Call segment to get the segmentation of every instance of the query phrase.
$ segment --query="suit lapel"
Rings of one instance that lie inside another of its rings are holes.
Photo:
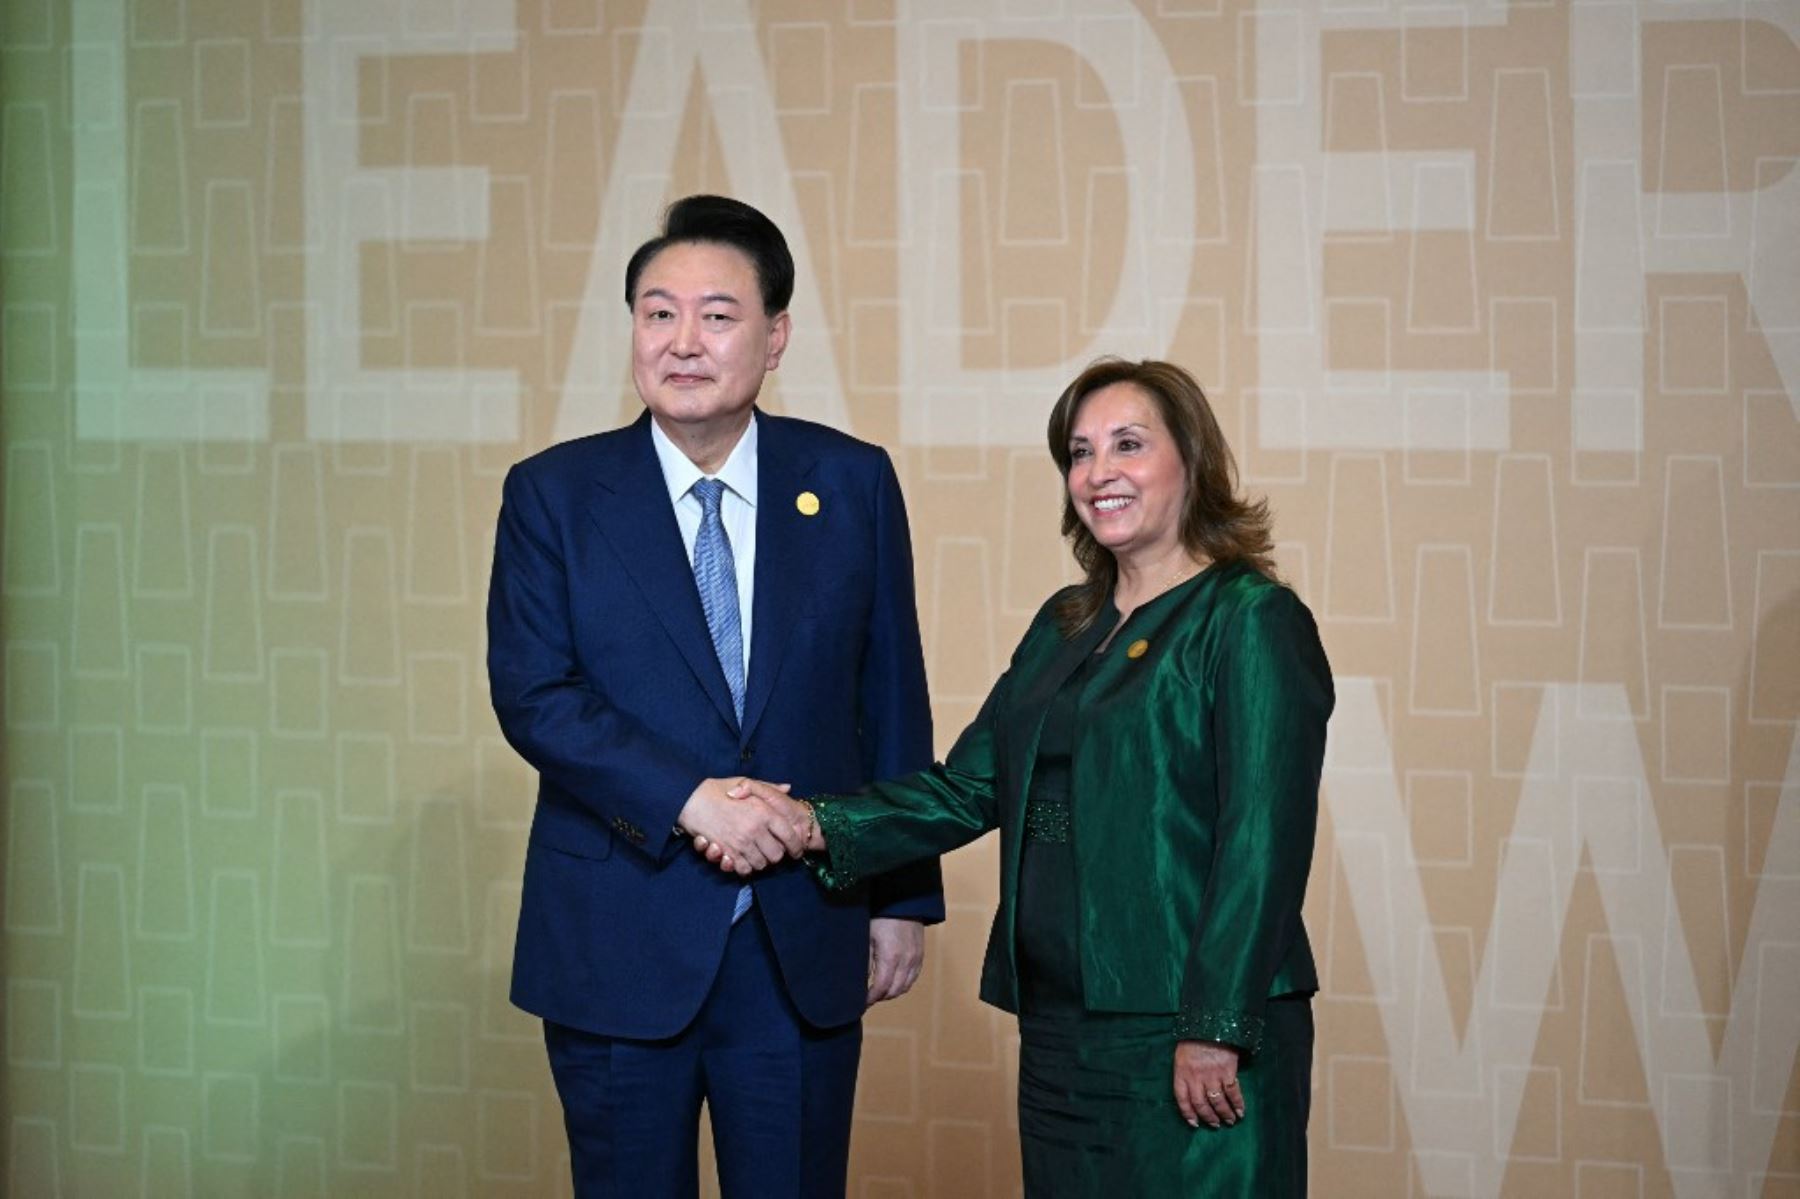
[[[728,724],[736,724],[730,693],[711,640],[692,571],[650,435],[647,412],[620,437],[606,443],[607,456],[599,464],[589,514],[613,547],[624,569],[657,616],[698,681]]]
[[[746,738],[754,731],[772,693],[796,615],[817,565],[811,545],[824,532],[826,515],[807,516],[798,511],[795,502],[815,464],[815,458],[796,443],[790,424],[759,413],[756,522],[756,556],[749,672],[746,684],[744,728]]]

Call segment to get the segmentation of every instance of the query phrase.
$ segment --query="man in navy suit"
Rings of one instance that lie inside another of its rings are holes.
[[[799,862],[795,808],[731,793],[744,775],[786,781],[806,793],[845,790],[930,763],[931,733],[906,516],[894,469],[884,451],[823,426],[755,411],[764,373],[776,369],[789,340],[794,266],[782,233],[758,210],[723,197],[689,196],[669,208],[662,234],[639,248],[626,269],[634,384],[648,411],[627,427],[555,446],[513,467],[505,483],[488,608],[490,693],[505,736],[540,775],[514,960],[512,1001],[543,1019],[550,1065],[564,1109],[577,1195],[637,1198],[696,1194],[698,1112],[707,1104],[725,1197],[842,1196],[863,1010],[912,986],[923,958],[923,926],[944,916],[937,866],[887,877],[851,897],[828,896]],[[745,877],[726,876],[689,848],[691,838],[729,851]]]

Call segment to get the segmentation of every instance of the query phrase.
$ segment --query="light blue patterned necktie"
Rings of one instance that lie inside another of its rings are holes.
[[[742,718],[744,682],[741,623],[734,558],[721,518],[723,484],[720,480],[704,478],[693,483],[692,489],[702,506],[702,517],[694,548],[693,567],[708,629],[731,695],[734,711],[740,722]]]
[[[693,569],[708,629],[731,695],[734,711],[741,726],[744,698],[744,671],[742,630],[734,558],[720,515],[725,484],[716,478],[702,478],[690,488],[702,506],[702,518],[694,546]],[[746,883],[737,894],[732,920],[735,925],[752,904],[752,888]]]

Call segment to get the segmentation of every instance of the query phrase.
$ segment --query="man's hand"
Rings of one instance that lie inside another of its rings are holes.
[[[791,783],[774,784],[761,780],[744,778],[727,792],[733,799],[750,798],[759,799],[781,812],[785,812],[803,837],[803,852],[824,852],[826,845],[811,803],[803,799],[793,799],[790,795]],[[709,858],[717,862],[717,856],[709,854]]]
[[[680,812],[677,823],[694,839],[694,846],[727,871],[748,876],[788,857],[799,857],[805,852],[804,810],[776,790],[771,800],[755,796],[734,799],[730,790],[746,780],[709,778],[701,781]]]
[[[922,971],[925,938],[923,923],[910,919],[875,917],[870,920],[870,951],[867,1002],[870,1006],[882,1001],[897,998],[912,988]]]
[[[1173,1085],[1175,1100],[1182,1116],[1191,1127],[1197,1128],[1203,1122],[1212,1128],[1234,1124],[1245,1116],[1245,1103],[1238,1079],[1239,1051],[1231,1046],[1208,1041],[1180,1041],[1177,1045],[1174,1057]]]

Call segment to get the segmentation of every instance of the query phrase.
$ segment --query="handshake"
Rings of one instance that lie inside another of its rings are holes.
[[[724,872],[747,876],[787,859],[822,850],[825,845],[810,803],[790,797],[788,784],[774,784],[742,777],[734,779],[705,778],[695,790],[678,815],[678,828],[692,839],[694,849]]]

